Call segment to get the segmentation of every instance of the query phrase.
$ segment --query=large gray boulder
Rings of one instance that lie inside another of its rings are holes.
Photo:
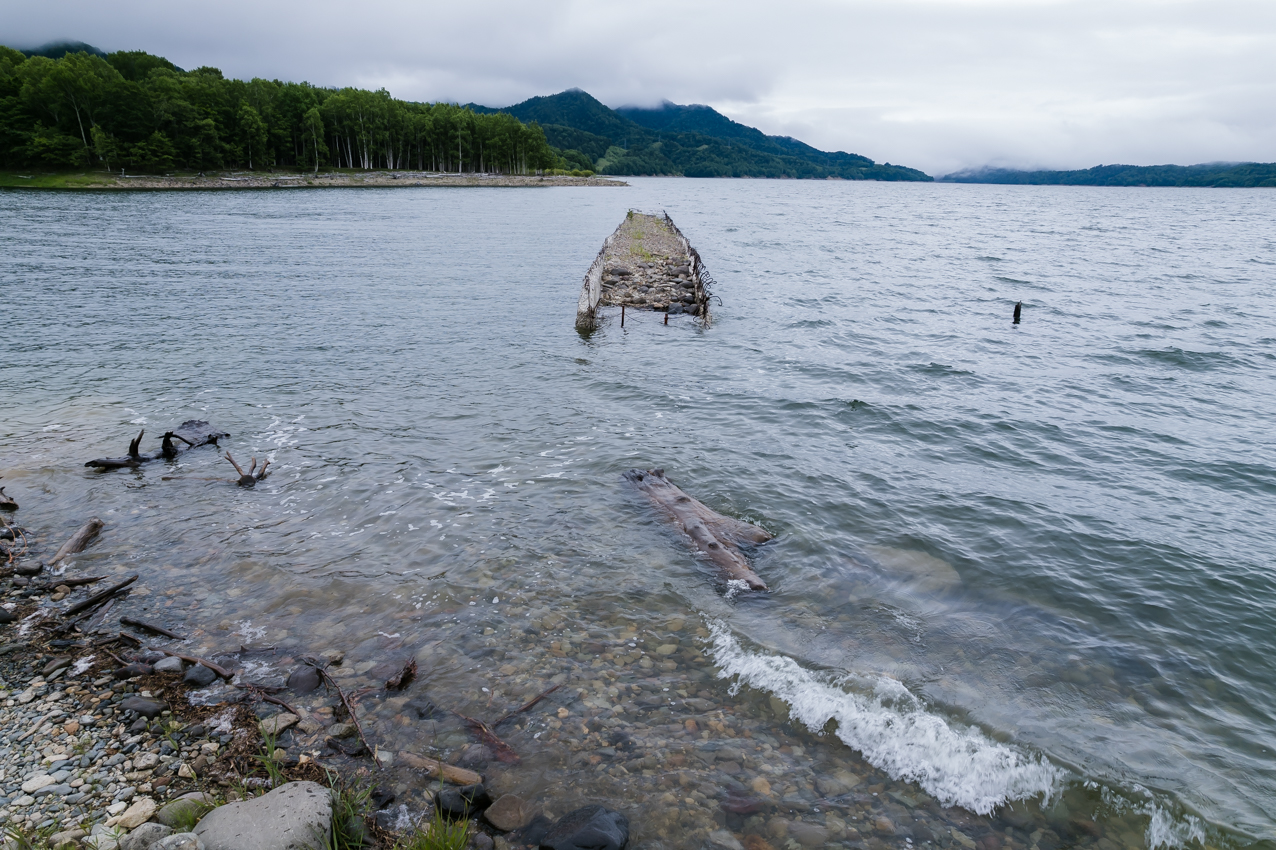
[[[328,841],[332,811],[332,800],[329,790],[314,782],[300,781],[286,784],[261,797],[248,801],[230,804],[215,809],[203,818],[194,830],[207,850],[323,850]]]
[[[119,850],[148,850],[162,839],[170,835],[173,831],[170,827],[156,823],[143,823],[119,841]]]

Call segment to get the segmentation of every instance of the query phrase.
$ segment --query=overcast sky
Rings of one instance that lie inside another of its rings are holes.
[[[589,0],[472,0],[465,2],[286,0],[0,0],[0,43],[30,47],[55,39],[83,40],[105,50],[146,49],[187,68],[216,65],[229,76],[305,80],[324,86],[385,87],[398,98],[506,105],[577,85],[609,105],[701,102],[770,134],[789,134],[823,149],[849,151],[939,174],[980,165],[1074,168],[1106,163],[1158,164],[1245,160],[1276,161],[1276,0],[751,0],[600,2]]]

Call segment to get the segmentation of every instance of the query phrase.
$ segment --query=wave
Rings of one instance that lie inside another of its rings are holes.
[[[990,739],[978,729],[957,726],[930,712],[901,683],[886,677],[869,678],[808,670],[787,656],[745,650],[724,624],[709,621],[713,657],[721,678],[735,678],[732,694],[745,685],[769,693],[789,704],[791,717],[817,734],[835,720],[837,738],[861,753],[867,761],[897,779],[915,782],[944,806],[958,806],[985,815],[1007,802],[1041,796],[1049,798],[1058,791],[1066,773],[1041,757]]]

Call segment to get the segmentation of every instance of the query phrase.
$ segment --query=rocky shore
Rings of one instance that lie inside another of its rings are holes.
[[[593,176],[547,175],[514,175],[491,173],[460,173],[397,171],[371,171],[363,172],[333,171],[314,174],[259,172],[235,172],[200,174],[132,175],[103,172],[89,172],[77,175],[7,175],[0,179],[0,186],[11,188],[98,190],[213,190],[331,188],[469,187],[623,186],[629,185],[620,180]]]

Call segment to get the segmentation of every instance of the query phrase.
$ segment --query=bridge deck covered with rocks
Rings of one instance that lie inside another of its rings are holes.
[[[631,210],[616,230],[608,237],[585,277],[579,302],[576,324],[578,330],[587,332],[596,329],[598,308],[608,306],[664,312],[670,315],[687,314],[708,320],[709,293],[706,284],[711,281],[698,254],[666,214],[654,215]]]

